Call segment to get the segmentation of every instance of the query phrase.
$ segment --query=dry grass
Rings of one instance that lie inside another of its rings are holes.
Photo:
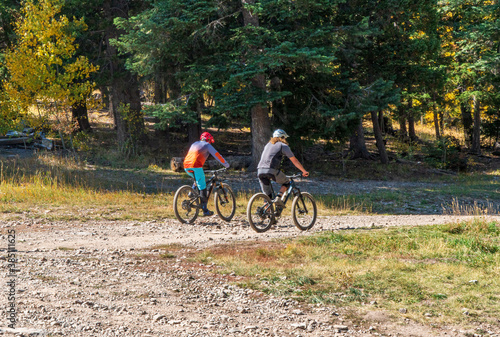
[[[415,132],[420,139],[431,142],[436,140],[436,136],[434,126],[433,124],[427,124],[415,123]],[[443,135],[446,136],[450,136],[456,139],[458,139],[461,145],[465,144],[464,132],[457,128],[453,127],[451,128],[445,128]]]
[[[38,217],[52,219],[77,220],[100,219],[106,220],[129,219],[147,220],[173,216],[172,205],[173,196],[168,193],[149,194],[138,191],[130,184],[111,181],[102,177],[102,172],[90,170],[86,166],[71,159],[48,156],[42,156],[23,160],[3,161],[0,165],[0,213],[17,213],[33,217]]]
[[[369,201],[358,198],[354,196],[314,196],[318,207],[318,215],[322,216],[343,215],[349,215],[372,214],[372,205]]]
[[[457,198],[453,198],[451,204],[446,206],[442,206],[443,210],[443,214],[460,215],[471,215],[475,216],[488,215],[495,215],[500,214],[500,206],[490,201],[486,201],[485,203],[480,203],[476,200],[474,200],[470,203],[463,202],[458,200]]]

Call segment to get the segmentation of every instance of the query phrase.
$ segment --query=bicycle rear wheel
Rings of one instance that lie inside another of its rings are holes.
[[[186,223],[190,224],[194,222],[198,216],[199,212],[199,204],[200,202],[198,193],[191,186],[185,185],[179,188],[176,192],[174,198],[173,204],[174,210],[175,215],[181,223]]]
[[[304,231],[312,228],[316,220],[317,216],[317,209],[315,201],[312,195],[306,192],[302,192],[302,193],[294,198],[292,204],[292,215],[293,221],[297,228]]]
[[[217,189],[214,196],[214,200],[216,211],[219,217],[225,221],[229,222],[234,217],[236,208],[236,202],[234,194],[230,186],[226,184],[222,184],[221,183],[222,187]]]
[[[258,193],[251,197],[247,207],[247,215],[250,226],[257,232],[264,232],[270,229],[275,222],[274,210],[274,206],[270,198],[266,194],[262,193]]]

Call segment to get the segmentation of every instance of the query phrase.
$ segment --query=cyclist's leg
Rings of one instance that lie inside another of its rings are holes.
[[[276,180],[275,175],[270,172],[270,170],[266,170],[265,169],[261,170],[258,170],[258,177],[262,192],[267,195],[272,200],[274,196],[274,192],[271,183],[272,185],[271,180],[277,181]],[[272,225],[276,223],[276,218],[273,217],[270,225]],[[268,209],[269,214],[272,209],[273,208],[268,208]]]
[[[269,173],[259,171],[258,174],[259,181],[262,192],[267,195],[271,198],[273,198],[273,192],[271,184],[271,180],[275,180],[275,176]]]
[[[193,172],[193,174],[196,181],[196,183],[200,191],[201,206],[203,211],[204,216],[214,215],[212,211],[208,210],[207,206],[208,198],[208,192],[206,188],[205,174],[203,168],[192,168],[188,170],[194,171]]]
[[[275,176],[276,178],[276,182],[281,185],[280,189],[274,201],[276,205],[285,208],[285,204],[282,200],[283,193],[286,191],[290,184],[289,180],[283,172],[280,171],[279,170]]]
[[[188,168],[184,169],[187,174],[191,177],[195,179],[195,181],[192,186],[193,189],[196,189],[197,187],[196,179],[195,177],[195,173],[193,168]],[[191,194],[190,197],[192,197]]]
[[[185,171],[190,177],[195,178],[194,171],[194,169],[192,168],[188,168],[184,169]]]
[[[275,182],[276,180],[277,183],[282,185],[279,193],[282,194],[288,189],[290,185],[290,181],[283,172],[279,171],[275,176],[276,178]]]
[[[195,179],[197,185],[199,190],[201,191],[201,190],[206,188],[206,184],[204,171],[203,168],[186,168],[185,170],[187,174]]]

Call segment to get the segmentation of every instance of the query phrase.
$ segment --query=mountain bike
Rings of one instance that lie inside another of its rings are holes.
[[[313,227],[317,217],[317,207],[313,196],[309,193],[300,191],[294,180],[302,175],[301,173],[286,177],[290,179],[290,185],[283,195],[282,200],[285,205],[292,194],[293,198],[291,209],[293,221],[296,227],[303,231],[308,230]],[[247,207],[247,216],[251,227],[257,232],[264,232],[270,229],[277,221],[282,214],[283,208],[276,205],[270,197],[263,193],[257,193],[251,197]]]
[[[211,178],[207,180],[207,198],[210,198],[211,193],[214,192],[214,202],[217,215],[223,220],[229,222],[234,217],[236,208],[236,201],[235,196],[230,186],[221,179],[220,174],[227,170],[224,168],[213,171],[207,171],[206,173],[212,174]],[[185,185],[181,186],[176,192],[174,197],[173,206],[176,218],[182,223],[192,224],[197,218],[201,209],[201,201],[200,192],[195,181],[194,180],[193,186]]]

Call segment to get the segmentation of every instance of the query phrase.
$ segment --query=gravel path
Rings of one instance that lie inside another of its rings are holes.
[[[277,227],[263,234],[255,233],[243,218],[238,218],[227,224],[214,217],[201,219],[194,225],[182,225],[171,219],[160,222],[95,221],[83,223],[36,221],[4,221],[0,223],[2,259],[6,265],[7,231],[15,231],[19,273],[16,282],[17,323],[14,330],[8,327],[6,297],[5,292],[0,295],[0,335],[93,336],[340,336],[473,336],[474,331],[455,327],[431,328],[406,319],[403,314],[392,318],[372,304],[354,314],[341,307],[305,304],[237,287],[234,282],[239,280],[238,276],[216,274],[217,266],[194,263],[187,258],[190,253],[208,246],[245,240],[264,240],[310,234],[318,231],[347,230],[360,227],[437,224],[466,219],[470,217],[435,215],[403,216],[345,216],[320,218],[311,231],[303,233],[296,229],[287,218],[282,219]],[[182,245],[173,257],[165,259],[166,246]],[[477,326],[484,331],[490,331],[490,336],[500,336],[499,327]],[[8,281],[7,272],[2,272],[0,282],[5,288]],[[500,222],[499,216],[490,218]],[[353,315],[359,319],[354,322]]]

